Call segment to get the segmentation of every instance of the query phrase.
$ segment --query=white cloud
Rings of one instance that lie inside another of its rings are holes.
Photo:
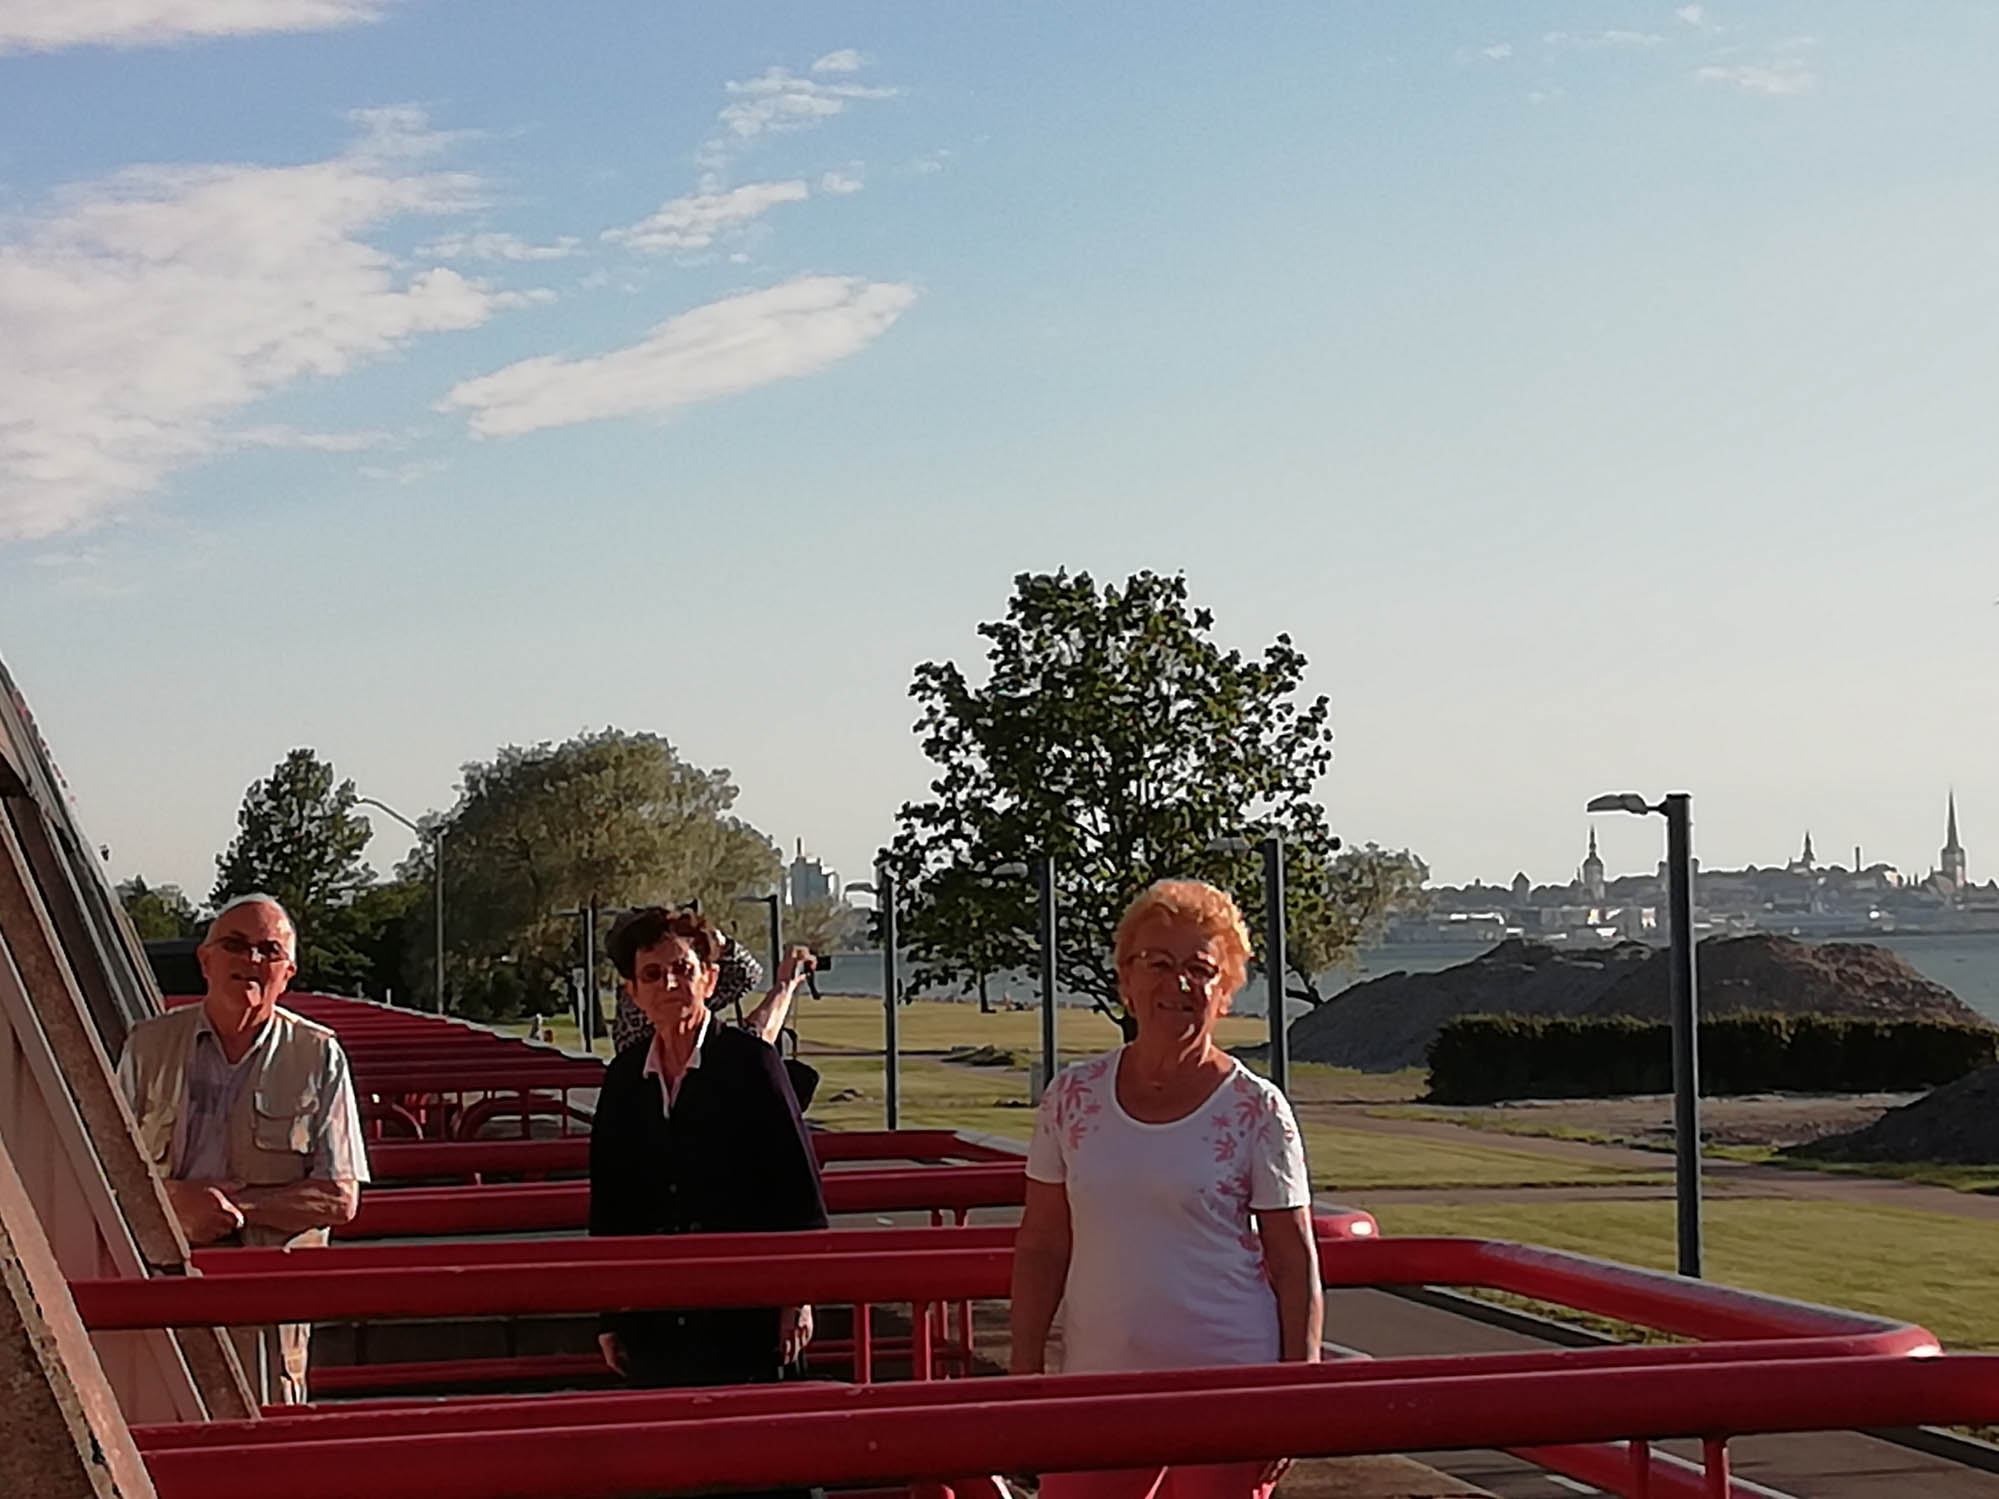
[[[1810,91],[1816,86],[1817,78],[1807,67],[1794,60],[1781,60],[1770,66],[1746,65],[1723,66],[1715,65],[1700,67],[1692,74],[1697,81],[1730,85],[1743,92],[1772,96],[1796,96]]]
[[[822,175],[819,188],[822,193],[833,195],[848,195],[861,191],[864,186],[864,180],[858,172],[844,172],[830,169]]]
[[[812,66],[817,76],[800,76],[783,67],[771,67],[759,78],[726,82],[725,91],[731,100],[718,114],[719,133],[705,143],[696,157],[704,173],[703,190],[718,190],[731,160],[766,136],[813,128],[842,113],[855,101],[894,98],[899,89],[840,80],[863,64],[859,54],[848,50],[825,55]]]
[[[1675,17],[1685,24],[1702,29],[1706,24],[1705,7],[1699,4],[1688,4],[1677,8],[1674,12]]]
[[[561,236],[552,244],[536,245],[512,233],[486,231],[445,237],[418,248],[415,253],[420,257],[451,260],[534,262],[566,258],[579,252],[580,240],[573,236]]]
[[[1544,43],[1552,47],[1582,50],[1613,48],[1640,48],[1660,45],[1665,39],[1661,35],[1624,29],[1611,29],[1591,33],[1549,32],[1543,36]]]
[[[1501,42],[1479,49],[1479,55],[1489,60],[1504,60],[1511,57],[1513,53],[1513,48],[1511,42]]]
[[[395,441],[392,434],[379,431],[318,432],[304,431],[281,425],[236,428],[226,435],[226,446],[239,449],[258,448],[286,449],[337,453],[358,452],[385,446]]]
[[[378,21],[395,0],[0,0],[0,52],[47,52],[80,45],[138,47],[212,38],[276,32],[319,31]]]
[[[646,252],[708,249],[717,238],[740,229],[775,206],[807,199],[810,191],[802,180],[746,184],[728,191],[701,193],[670,200],[652,215],[634,225],[605,231],[602,237],[606,241]]]
[[[89,527],[148,495],[173,469],[236,444],[226,420],[265,396],[313,376],[334,376],[429,333],[477,326],[501,305],[494,293],[446,267],[406,269],[363,237],[399,217],[460,212],[479,206],[479,184],[464,174],[410,171],[402,159],[429,138],[421,117],[404,111],[393,126],[371,116],[361,145],[330,160],[291,166],[203,165],[129,168],[103,180],[72,186],[0,244],[0,538],[40,537]]]
[[[434,458],[408,461],[394,466],[363,465],[356,471],[361,478],[406,487],[447,472],[452,466],[450,459]]]
[[[604,355],[574,360],[544,355],[459,384],[440,402],[440,409],[467,411],[472,431],[485,436],[503,436],[633,414],[663,414],[678,407],[817,372],[861,350],[881,336],[917,298],[915,287],[851,277],[808,276],[704,305],[659,324],[638,344]]]

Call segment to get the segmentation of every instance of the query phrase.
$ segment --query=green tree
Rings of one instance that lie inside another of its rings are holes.
[[[1302,899],[1288,900],[1287,968],[1300,987],[1287,987],[1287,993],[1317,1007],[1336,996],[1320,991],[1322,979],[1352,965],[1361,948],[1378,940],[1396,915],[1422,910],[1427,903],[1427,866],[1408,850],[1392,851],[1370,842],[1360,849],[1344,849],[1333,859],[1320,888]]]
[[[696,900],[717,920],[731,923],[737,894],[772,887],[779,875],[779,854],[768,838],[730,813],[738,792],[725,770],[705,770],[685,763],[663,737],[608,728],[561,743],[503,747],[492,760],[463,767],[460,798],[447,819],[444,853],[448,940],[452,958],[496,1005],[559,1008],[567,975],[578,962],[578,924],[562,911]],[[426,838],[398,873],[428,883],[432,841]],[[414,917],[428,941],[428,922]]]
[[[359,990],[380,998],[393,997],[398,1004],[409,1005],[428,987],[430,970],[431,892],[427,882],[398,879],[369,886],[327,918],[339,946],[359,959],[336,975],[342,993]]]
[[[297,924],[299,973],[293,983],[301,989],[347,986],[366,971],[366,962],[336,918],[374,878],[360,856],[372,834],[368,821],[356,812],[353,782],[336,780],[334,768],[306,747],[291,751],[268,778],[247,788],[239,813],[239,834],[217,860],[218,876],[210,901],[217,907],[240,895],[262,891],[280,900]]]
[[[1018,576],[1006,618],[978,627],[988,644],[986,681],[975,688],[953,662],[919,665],[910,693],[923,707],[917,730],[936,770],[932,799],[904,805],[889,860],[908,902],[901,931],[914,959],[911,992],[975,982],[982,972],[1025,964],[1033,956],[1033,889],[1029,881],[991,876],[997,868],[1048,852],[1055,858],[1060,982],[1131,1031],[1119,999],[1111,947],[1116,922],[1133,895],[1156,878],[1190,876],[1212,879],[1235,890],[1253,924],[1259,917],[1262,890],[1252,860],[1208,851],[1211,839],[1262,828],[1283,834],[1295,891],[1318,892],[1336,845],[1312,792],[1333,757],[1328,701],[1299,696],[1306,659],[1283,634],[1254,659],[1216,644],[1210,611],[1189,607],[1185,579],[1140,572],[1118,589],[1064,573]]]
[[[844,902],[826,898],[784,907],[783,927],[786,943],[804,944],[818,954],[828,954],[844,950],[859,939],[865,922],[865,915]]]
[[[116,892],[141,941],[187,940],[200,935],[202,923],[193,903],[176,884],[151,886],[140,876],[134,876],[116,886]]]

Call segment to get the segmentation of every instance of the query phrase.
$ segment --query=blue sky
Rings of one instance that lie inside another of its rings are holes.
[[[1232,644],[1292,633],[1333,702],[1340,752],[1324,792],[1340,832],[1420,851],[1441,878],[1566,877],[1581,854],[1584,799],[1601,789],[1691,789],[1708,863],[1780,860],[1810,826],[1822,853],[1930,868],[1953,785],[1977,876],[1999,842],[1996,329],[1999,325],[1999,123],[1990,106],[1999,6],[1518,4],[697,6],[421,0],[0,0],[0,644],[114,869],[206,889],[244,786],[301,743],[411,815],[449,804],[462,761],[606,723],[664,733],[693,761],[734,771],[745,816],[856,877],[924,776],[905,690],[918,660],[972,656],[1020,570],[1183,571]],[[1612,869],[1650,866],[1657,828],[1606,823]],[[386,823],[370,857],[385,870],[405,846]]]

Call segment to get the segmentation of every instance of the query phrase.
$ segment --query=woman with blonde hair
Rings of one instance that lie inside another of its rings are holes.
[[[1152,884],[1133,901],[1116,929],[1115,954],[1121,999],[1138,1027],[1131,1043],[1066,1069],[1042,1099],[1029,1155],[1024,1215],[1015,1246],[1012,1291],[1012,1373],[1043,1373],[1049,1331],[1061,1304],[1063,1372],[1103,1372],[1318,1360],[1323,1301],[1311,1224],[1309,1178],[1295,1120],[1283,1094],[1214,1044],[1213,1028],[1245,981],[1250,944],[1244,918],[1228,893],[1192,880]],[[1266,1499],[1283,1463],[1253,1462],[1044,1476],[1040,1499]]]

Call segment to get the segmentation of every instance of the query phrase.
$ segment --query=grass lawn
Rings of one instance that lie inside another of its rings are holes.
[[[1335,1193],[1392,1187],[1491,1187],[1611,1184],[1668,1179],[1665,1173],[1642,1173],[1562,1161],[1496,1146],[1434,1142],[1307,1121],[1302,1124],[1315,1188]],[[1033,1129],[1033,1111],[1027,1107],[1027,1077],[1024,1069],[955,1066],[929,1057],[911,1056],[900,1067],[901,1123],[906,1127],[944,1127],[1026,1140]],[[816,1052],[808,1031],[803,1054],[823,1075],[809,1118],[832,1127],[862,1129],[883,1127],[881,1058]],[[1318,1083],[1331,1088],[1338,1080],[1321,1077]]]
[[[1749,1199],[1710,1201],[1704,1207],[1706,1269],[1711,1279],[1745,1288],[1916,1321],[1956,1349],[1999,1349],[1999,1223],[1865,1205]],[[1382,1206],[1376,1214],[1387,1234],[1494,1237],[1541,1244],[1668,1270],[1674,1263],[1674,1204],[1669,1201],[1607,1201],[1582,1203]]]

